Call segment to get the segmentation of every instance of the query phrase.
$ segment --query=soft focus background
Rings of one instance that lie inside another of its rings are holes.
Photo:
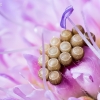
[[[24,84],[28,82],[20,76],[19,72],[20,72],[30,81],[34,84],[42,85],[41,84],[43,83],[37,83],[33,76],[31,74],[29,68],[25,59],[23,56],[23,53],[27,53],[34,54],[34,46],[37,47],[41,45],[41,34],[45,31],[43,30],[47,30],[45,34],[50,34],[50,32],[54,32],[54,33],[58,32],[60,33],[62,29],[59,24],[62,14],[68,5],[73,5],[74,9],[74,13],[70,16],[74,23],[76,24],[80,24],[84,26],[83,20],[81,15],[81,11],[83,10],[86,17],[86,20],[90,31],[94,33],[96,36],[96,42],[99,47],[100,47],[100,10],[100,0],[0,0],[0,53],[0,87],[8,89],[13,87],[17,85],[18,84]],[[72,29],[72,25],[68,22],[67,23],[67,27],[68,29]],[[5,94],[4,95],[2,91],[0,91],[0,95],[4,96]],[[8,53],[4,51],[13,51]]]

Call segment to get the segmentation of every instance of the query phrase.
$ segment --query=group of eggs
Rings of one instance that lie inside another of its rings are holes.
[[[45,52],[45,74],[46,80],[49,80],[51,84],[52,84],[56,85],[60,83],[62,79],[62,76],[60,72],[61,66],[64,65],[62,66],[67,66],[71,64],[73,60],[77,60],[75,61],[82,59],[83,55],[84,55],[84,51],[83,46],[86,45],[81,37],[75,29],[74,27],[72,30],[73,31],[67,30],[62,31],[61,35],[60,33],[60,38],[56,37],[54,37],[50,40],[50,44],[45,44],[44,48]],[[80,25],[76,25],[78,28],[84,35],[88,40],[91,44],[91,42],[87,34],[87,32],[85,32],[83,27]],[[38,59],[38,64],[42,67],[42,47],[40,47],[40,54],[41,54],[39,58]],[[43,67],[42,69],[41,67],[38,73],[39,76],[42,80],[43,78]],[[94,40],[95,42],[95,35],[92,33],[91,32],[92,37]]]

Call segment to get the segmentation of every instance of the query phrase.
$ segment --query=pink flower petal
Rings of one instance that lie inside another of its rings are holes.
[[[37,81],[41,82],[40,78],[38,76],[38,72],[40,68],[40,66],[38,64],[38,58],[35,56],[28,54],[24,54],[25,59],[26,59],[29,66],[28,66],[33,76]]]
[[[56,97],[54,93],[53,93],[49,90],[48,89],[45,93],[45,97],[49,99],[50,100],[59,100],[58,97]]]
[[[98,93],[97,98],[97,100],[100,100],[100,93]]]
[[[58,85],[56,86],[54,86],[55,90],[55,92],[57,95],[58,96],[61,98],[66,99],[64,100],[68,100],[68,98],[74,96],[74,97],[78,97],[84,95],[84,92],[83,91],[76,81],[71,77],[67,75],[63,76],[62,82]]]
[[[79,99],[72,97],[71,97],[67,100],[79,100]]]
[[[96,98],[98,92],[99,92],[100,78],[99,80],[100,74],[99,70],[100,72],[100,62],[98,58],[93,54],[89,48],[86,48],[85,51],[86,52],[85,55],[83,59],[80,63],[80,64],[73,68],[71,70],[72,75],[74,76],[76,73],[83,74],[83,77],[77,77],[79,78],[75,77],[77,78],[74,77],[81,87],[86,91],[92,96]],[[93,91],[90,90],[93,88]]]
[[[26,100],[32,100],[30,98],[26,97],[26,95],[17,87],[16,86],[13,90],[13,92],[22,98]]]
[[[45,93],[46,91],[42,89],[40,90],[34,90],[30,95],[26,96],[29,97],[33,100],[40,100],[41,97],[41,100],[49,100],[45,97]]]

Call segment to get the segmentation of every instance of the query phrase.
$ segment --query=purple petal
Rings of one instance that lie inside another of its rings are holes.
[[[46,97],[50,100],[58,100],[58,98],[49,90],[47,90],[45,94]]]
[[[39,77],[38,76],[38,72],[40,68],[40,66],[38,64],[38,58],[35,56],[28,54],[24,54],[25,59],[26,59],[29,66],[29,68],[33,76],[36,80],[40,82],[41,81]]]
[[[98,93],[97,98],[97,100],[100,100],[100,93]]]
[[[45,29],[43,30],[44,38],[44,42],[46,43],[50,43],[50,40],[54,37],[52,36],[60,38],[60,36],[58,31],[51,31],[47,29]]]
[[[25,94],[17,87],[16,86],[13,90],[14,93],[26,100],[32,100],[29,98],[27,98]]]
[[[4,67],[8,67],[8,66],[4,58],[4,55],[0,55],[0,62],[1,62],[6,66]],[[3,52],[5,50],[1,49],[0,48],[0,52]]]
[[[88,82],[93,82],[93,77],[90,75],[84,75],[83,74],[84,80],[90,81]]]
[[[6,99],[5,100],[7,99],[5,98],[10,99],[12,100],[14,97],[14,100],[15,100],[16,97],[16,100],[20,100],[21,98],[15,94],[14,95],[13,88],[9,89],[7,89],[0,87],[0,90],[4,92],[5,94],[4,98],[5,99],[1,99],[2,98],[2,94],[1,96],[0,94],[0,100],[2,100]]]
[[[45,93],[46,91],[42,89],[40,90],[34,90],[30,95],[26,96],[29,97],[33,100],[40,100],[41,97],[41,100],[49,100],[45,97]]]
[[[79,100],[79,99],[72,97],[71,97],[67,100]]]
[[[62,16],[60,24],[61,27],[66,29],[66,19],[70,16],[73,11],[74,10],[72,6],[69,6],[69,8],[68,6]]]
[[[53,92],[55,87],[55,92],[57,95],[58,96],[61,98],[62,98],[66,100],[70,97],[75,96],[73,97],[78,97],[84,95],[84,94],[81,88],[75,80],[71,77],[67,75],[63,76],[62,82],[58,85],[54,86],[53,90]],[[65,98],[66,98],[67,99],[65,99]]]
[[[34,89],[30,86],[32,85],[27,84],[24,84],[16,86],[17,87],[26,95],[30,94]]]
[[[7,98],[0,99],[3,100],[19,100],[11,97],[9,97]]]
[[[21,84],[19,82],[12,77],[4,73],[0,73],[0,76],[5,78],[15,83],[16,84]]]
[[[84,81],[93,82],[93,77],[91,75],[82,73],[74,73],[73,76],[74,79],[80,78],[84,80]]]
[[[70,70],[67,69],[67,71],[65,71],[65,76],[67,76],[67,75],[71,77],[72,76]]]
[[[25,29],[21,32],[23,32],[22,37],[27,44],[28,42],[28,45],[36,46],[40,46],[41,42],[41,37],[40,39],[39,33],[41,33],[41,29],[40,29],[36,27],[34,30],[35,30],[35,29],[39,32],[36,32],[34,31],[34,34],[31,34],[31,31],[26,29],[25,31]],[[33,27],[34,27],[34,26],[33,25]],[[38,34],[38,35],[37,36],[37,34]]]
[[[92,96],[96,98],[98,91],[99,93],[100,78],[99,79],[100,75],[100,61],[93,53],[89,48],[86,48],[85,51],[86,52],[83,59],[80,63],[80,64],[75,67],[71,69],[71,72],[73,76],[78,73],[82,75],[83,75],[83,76],[76,78],[76,80],[82,88],[86,91]],[[93,88],[93,91],[90,90]]]
[[[14,93],[22,97],[25,97],[25,94],[21,92],[19,88],[17,87],[16,86],[13,90]]]

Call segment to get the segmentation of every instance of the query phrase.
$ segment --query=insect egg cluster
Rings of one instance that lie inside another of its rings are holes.
[[[62,76],[60,72],[61,66],[67,66],[71,64],[73,60],[76,61],[80,60],[82,59],[84,55],[84,51],[83,46],[86,45],[81,37],[78,33],[73,27],[72,30],[73,31],[67,30],[65,30],[61,32],[60,37],[61,38],[55,37],[54,37],[51,39],[49,44],[45,44],[44,48],[45,52],[45,72],[46,80],[49,81],[51,82],[49,83],[56,85],[60,83],[62,79]],[[41,54],[39,58],[38,57],[38,62],[41,68],[40,69],[38,73],[39,76],[42,80],[43,76],[42,59],[42,47],[40,47],[40,54]],[[76,25],[78,28],[84,35],[88,40],[91,44],[91,42],[87,34],[87,32],[85,32],[83,27],[80,25]],[[91,33],[92,36],[95,41],[95,37],[93,33]]]

